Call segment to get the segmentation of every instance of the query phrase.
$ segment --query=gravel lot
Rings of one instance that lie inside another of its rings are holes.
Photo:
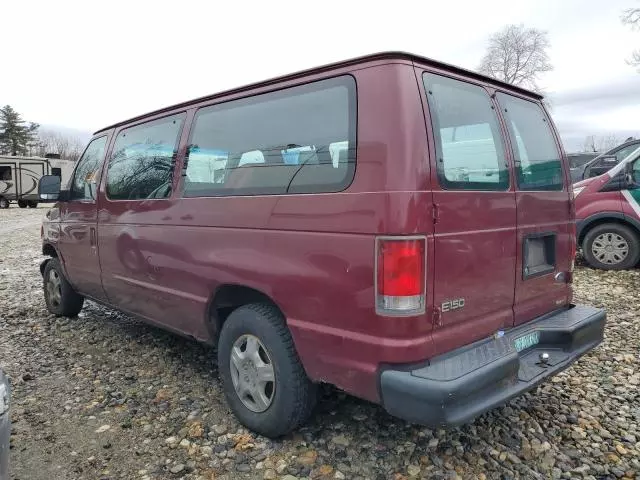
[[[403,479],[408,478],[542,478],[636,478],[640,473],[640,270],[608,273],[579,266],[576,273],[576,300],[609,309],[605,343],[551,382],[460,429],[437,432],[394,419],[378,407],[327,388],[309,425],[290,437],[275,442],[254,435],[241,428],[225,405],[211,350],[89,303],[77,319],[56,319],[45,311],[38,265],[41,260],[39,226],[46,207],[23,210],[14,206],[0,213],[0,362],[12,379],[14,389],[11,467],[13,479],[128,479],[337,478]]]

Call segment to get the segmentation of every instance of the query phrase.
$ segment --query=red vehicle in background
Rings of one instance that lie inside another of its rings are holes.
[[[584,257],[591,266],[604,269],[619,270],[635,267],[640,259],[640,146],[617,165],[602,175],[584,180],[574,184],[574,189],[578,244],[581,245]]]

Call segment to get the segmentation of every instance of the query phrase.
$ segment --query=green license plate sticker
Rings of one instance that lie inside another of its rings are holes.
[[[538,331],[536,331],[515,339],[515,349],[519,352],[526,349],[538,344],[540,335]]]

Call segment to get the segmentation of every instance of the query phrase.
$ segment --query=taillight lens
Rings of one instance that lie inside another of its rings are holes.
[[[423,312],[425,307],[425,238],[412,238],[408,239],[400,237],[398,238],[379,238],[377,246],[377,297],[376,302],[378,312],[382,314],[415,314]]]

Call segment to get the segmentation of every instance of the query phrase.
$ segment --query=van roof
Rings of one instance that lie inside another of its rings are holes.
[[[526,89],[500,81],[466,69],[407,52],[397,51],[389,51],[371,54],[312,68],[254,83],[183,102],[169,106],[113,124],[97,130],[95,134],[150,116],[183,107],[187,107],[204,101],[211,100],[231,94],[239,93],[274,84],[332,70],[337,68],[369,62],[384,60],[402,60],[435,67],[507,89],[538,99],[543,99],[542,95]]]

